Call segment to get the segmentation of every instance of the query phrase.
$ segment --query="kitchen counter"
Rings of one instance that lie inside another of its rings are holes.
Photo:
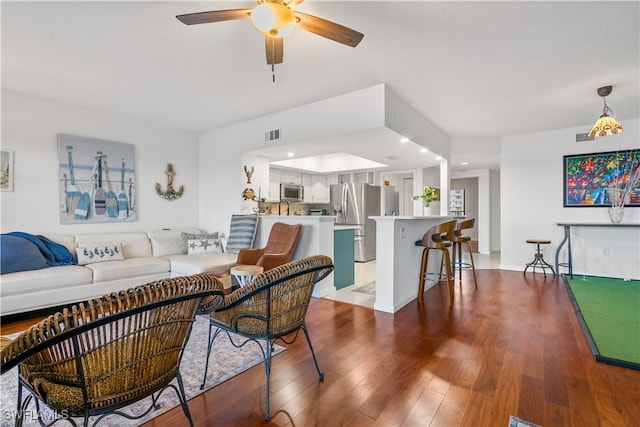
[[[335,217],[331,216],[293,215],[260,215],[259,220],[254,247],[259,248],[264,247],[268,240],[269,234],[274,223],[279,222],[287,224],[302,224],[302,231],[301,236],[293,257],[295,259],[299,259],[314,255],[325,255],[334,258],[334,229]],[[335,292],[334,279],[334,274],[331,274],[315,286],[313,296],[317,297],[321,297]]]
[[[335,224],[334,225],[334,230],[354,230],[358,228],[358,226],[354,225]]]
[[[417,297],[422,247],[415,246],[415,242],[421,239],[424,233],[433,226],[454,218],[453,216],[376,216],[370,218],[376,221],[377,242],[376,249],[376,298],[374,309],[391,313],[395,312]],[[431,251],[427,271],[432,272],[439,272],[440,261],[439,251]],[[434,281],[427,281],[425,290],[438,283]]]

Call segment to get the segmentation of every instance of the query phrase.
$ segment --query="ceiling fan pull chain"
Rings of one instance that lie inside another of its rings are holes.
[[[273,63],[272,66],[272,80],[275,84],[275,67]]]

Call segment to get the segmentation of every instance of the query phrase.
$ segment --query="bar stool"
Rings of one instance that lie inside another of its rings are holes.
[[[534,256],[534,260],[526,265],[523,275],[526,275],[526,272],[529,267],[532,267],[534,274],[535,272],[535,268],[538,267],[542,268],[545,279],[546,277],[546,268],[550,269],[554,276],[554,278],[556,274],[552,266],[546,262],[543,258],[543,254],[540,248],[540,244],[549,244],[552,242],[550,240],[538,239],[527,239],[526,242],[530,244],[536,244],[537,248]]]
[[[455,229],[456,220],[451,220],[431,227],[423,236],[421,240],[415,242],[415,246],[420,246],[424,248],[422,252],[420,272],[420,277],[418,293],[418,298],[423,298],[427,265],[429,252],[432,250],[437,250],[442,251],[442,256],[439,274],[441,281],[443,265],[446,266],[446,280],[448,285],[450,304],[453,304],[454,292],[454,277],[452,271],[449,250],[455,237]]]
[[[455,229],[455,235],[453,243],[453,259],[454,277],[455,275],[455,269],[459,269],[459,280],[462,281],[462,269],[471,267],[472,269],[475,286],[477,289],[477,281],[472,250],[470,243],[471,237],[462,234],[462,230],[474,228],[475,224],[475,218],[457,222]],[[466,244],[470,259],[470,263],[462,263],[462,249],[463,243]],[[458,262],[456,262],[456,250],[457,252]]]

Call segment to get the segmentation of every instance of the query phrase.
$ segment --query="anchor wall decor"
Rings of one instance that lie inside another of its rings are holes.
[[[176,192],[173,187],[173,182],[175,174],[173,168],[173,164],[168,164],[167,169],[165,173],[167,176],[167,191],[163,192],[160,184],[158,183],[155,184],[155,188],[158,195],[163,198],[170,201],[176,200],[181,197],[184,191],[184,186],[181,185],[178,191]]]

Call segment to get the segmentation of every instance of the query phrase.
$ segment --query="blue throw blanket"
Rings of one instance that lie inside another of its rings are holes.
[[[36,236],[28,233],[20,232],[11,232],[6,234],[6,235],[24,238],[36,245],[50,266],[57,266],[76,265],[77,262],[69,250],[62,245],[52,241],[41,235]]]

